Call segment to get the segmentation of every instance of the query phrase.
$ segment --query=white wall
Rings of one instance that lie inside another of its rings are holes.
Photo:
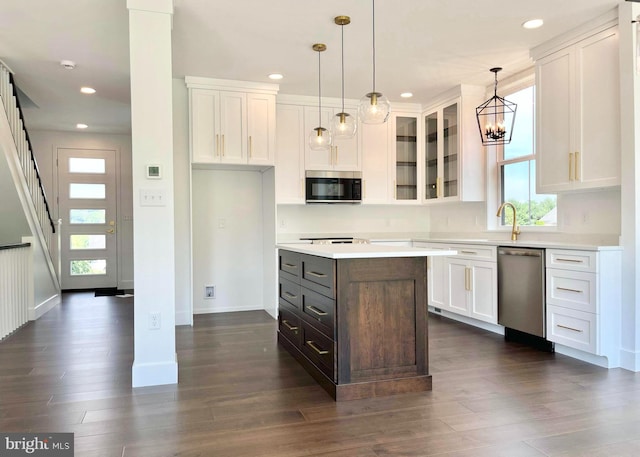
[[[132,197],[131,158],[131,137],[127,135],[99,134],[87,132],[30,131],[29,133],[37,163],[39,167],[47,196],[56,221],[60,217],[56,201],[57,191],[55,187],[57,183],[57,173],[56,158],[58,148],[94,149],[115,150],[119,167],[117,173],[117,186],[118,212],[117,217],[118,243],[118,287],[124,289],[133,289],[133,220]]]
[[[25,214],[12,176],[4,152],[0,149],[0,194],[2,197],[2,202],[0,205],[0,245],[17,243],[21,242],[21,237],[32,234]]]
[[[255,171],[193,170],[192,174],[193,250],[193,303],[194,313],[205,313],[263,309],[263,228],[262,173]],[[204,299],[204,285],[214,285],[216,289],[216,299]]]

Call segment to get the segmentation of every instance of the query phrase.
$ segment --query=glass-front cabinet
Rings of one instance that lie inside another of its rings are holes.
[[[459,121],[458,115],[460,103],[456,102],[440,107],[425,115],[425,185],[424,196],[425,200],[431,200],[454,197],[458,197],[458,160],[460,144],[458,131]]]
[[[414,114],[406,115],[402,113],[392,114],[392,122],[391,126],[394,131],[391,137],[395,147],[395,179],[393,184],[394,194],[394,200],[408,202],[417,202],[419,197],[418,188],[418,128],[419,116]]]

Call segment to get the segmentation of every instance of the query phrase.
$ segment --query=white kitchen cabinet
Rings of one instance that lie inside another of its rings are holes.
[[[362,167],[360,157],[360,151],[358,147],[358,134],[353,137],[348,139],[334,139],[329,150],[325,151],[313,151],[306,140],[305,144],[305,170],[331,170],[360,171]],[[311,131],[319,125],[319,114],[317,106],[304,106],[304,131],[307,138]],[[331,128],[331,122],[334,116],[343,110],[340,108],[325,107],[321,109],[320,114],[322,118],[322,127],[328,130]],[[357,116],[356,110],[349,109],[345,108],[345,112],[353,116]]]
[[[393,201],[413,204],[419,202],[418,188],[419,184],[418,163],[421,156],[421,145],[418,141],[419,135],[419,115],[414,113],[392,112],[388,121],[390,130],[389,137],[390,142],[389,147],[391,164],[390,169],[392,176]]]
[[[275,154],[275,97],[278,85],[251,83],[192,77],[186,77],[185,81],[189,90],[189,101],[190,111],[189,115],[191,160],[193,164],[212,165],[220,164],[257,165],[273,165]]]
[[[389,131],[387,124],[359,124],[359,134],[362,153],[362,204],[385,204],[390,203],[390,186],[388,153]]]
[[[621,284],[621,252],[617,250],[605,251],[587,251],[546,249],[546,330],[547,340],[591,354],[607,357],[607,366],[619,366],[620,348]]]
[[[620,185],[620,109],[618,37],[617,26],[610,26],[602,30],[598,30],[587,36],[558,46],[550,53],[548,45],[531,51],[531,55],[536,61],[536,157],[537,193],[547,193],[613,186]]]
[[[445,258],[445,273],[447,281],[447,286],[445,294],[445,310],[497,325],[497,265],[495,251],[496,247],[478,248],[472,246],[456,245],[449,245],[453,249],[458,250],[459,256]]]
[[[423,113],[425,150],[424,158],[421,164],[424,176],[424,185],[420,191],[425,202],[440,201],[483,201],[485,196],[484,181],[484,155],[475,117],[475,107],[483,102],[484,88],[474,86],[462,85],[440,97]]]
[[[306,138],[303,134],[304,130],[304,107],[296,105],[277,104],[276,147],[275,183],[276,193],[276,203],[281,204],[304,204],[305,200],[304,177],[304,156],[301,151],[303,151]]]
[[[427,289],[428,301],[428,306],[443,309],[446,304],[446,287],[448,282],[446,274],[445,261],[446,257],[442,256],[433,256],[427,258],[427,279],[428,285]],[[449,245],[438,243],[432,243],[413,241],[413,247],[434,250],[449,250]]]

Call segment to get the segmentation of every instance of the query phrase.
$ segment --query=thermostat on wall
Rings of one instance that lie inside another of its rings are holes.
[[[146,175],[147,179],[159,179],[162,177],[161,174],[161,168],[159,164],[148,164],[146,167]]]

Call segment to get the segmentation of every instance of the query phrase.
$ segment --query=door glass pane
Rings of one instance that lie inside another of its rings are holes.
[[[417,119],[412,117],[396,117],[396,198],[399,200],[415,200],[417,197]]]
[[[70,235],[70,247],[72,250],[91,249],[106,249],[106,235],[96,235],[80,234]]]
[[[438,163],[437,157],[438,153],[437,115],[437,113],[433,113],[425,117],[425,146],[426,150],[425,155],[426,184],[425,193],[425,198],[428,199],[437,198],[437,181],[438,171],[437,167]]]
[[[105,174],[105,159],[87,158],[69,158],[69,173],[92,173]]]
[[[444,197],[458,196],[458,146],[459,142],[458,135],[458,107],[457,103],[444,108],[443,113],[443,137],[444,147],[443,160],[444,172],[443,193]]]
[[[69,199],[105,199],[106,184],[103,184],[71,183],[70,182],[69,195]]]
[[[106,259],[93,259],[91,260],[72,260],[70,263],[70,272],[71,276],[94,275],[106,275]]]
[[[69,224],[106,224],[106,209],[71,209],[70,211]]]

